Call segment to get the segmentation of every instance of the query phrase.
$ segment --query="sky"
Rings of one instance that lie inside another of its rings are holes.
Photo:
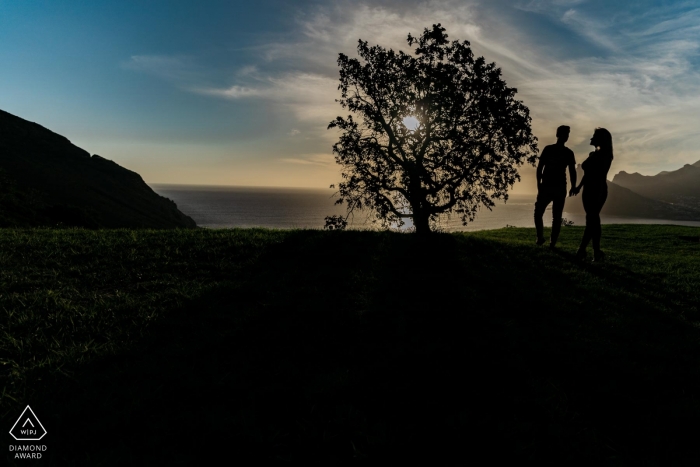
[[[580,163],[593,148],[587,145],[595,127],[605,127],[613,134],[615,157],[610,176],[622,170],[650,175],[700,161],[700,1],[473,0],[319,1],[258,0],[253,1],[68,1],[0,0],[0,109],[45,126],[93,154],[98,154],[142,175],[147,183],[262,186],[325,187],[341,179],[331,151],[339,133],[326,129],[332,118],[346,113],[339,105],[337,53],[355,56],[358,39],[409,53],[406,37],[441,22],[452,40],[469,40],[474,53],[498,64],[508,85],[518,89],[517,97],[530,108],[533,130],[541,148],[555,141],[555,128],[563,123],[572,127],[569,143]],[[515,192],[533,192],[533,167],[527,167]]]

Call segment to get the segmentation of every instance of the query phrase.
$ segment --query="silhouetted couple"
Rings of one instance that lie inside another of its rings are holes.
[[[552,227],[549,247],[555,248],[562,224],[562,215],[566,197],[566,171],[568,167],[572,187],[569,191],[569,196],[577,196],[583,187],[582,201],[586,214],[586,226],[582,240],[576,255],[577,259],[586,259],[586,247],[592,239],[594,254],[594,261],[602,261],[606,255],[600,250],[601,228],[600,213],[607,198],[607,175],[613,159],[612,137],[609,131],[603,128],[596,128],[589,143],[596,148],[581,165],[584,174],[578,186],[574,153],[564,145],[568,141],[570,130],[569,126],[559,126],[556,134],[557,140],[556,144],[546,146],[542,152],[537,169],[537,181],[538,193],[535,205],[534,219],[537,232],[537,245],[545,244],[542,217],[548,205],[552,202]]]

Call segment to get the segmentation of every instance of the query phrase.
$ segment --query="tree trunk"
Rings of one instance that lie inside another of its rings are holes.
[[[426,235],[430,233],[429,216],[425,214],[419,210],[414,210],[414,214],[413,221],[415,229],[416,234],[420,236]]]
[[[430,234],[429,215],[425,208],[428,204],[424,193],[421,187],[421,179],[419,170],[415,170],[411,174],[409,186],[411,195],[409,198],[413,215],[413,222],[416,234],[422,237]]]
[[[413,216],[413,222],[416,234],[422,237],[430,233],[429,214],[425,208],[428,204],[424,194],[421,188],[420,175],[416,173],[411,179],[411,194],[414,195],[410,198]]]

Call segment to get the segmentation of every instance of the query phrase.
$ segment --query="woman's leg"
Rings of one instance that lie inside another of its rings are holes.
[[[593,214],[594,210],[592,195],[584,186],[582,197],[583,206],[586,213],[586,224],[583,236],[581,243],[579,247],[579,252],[585,251],[587,247],[593,236],[593,228],[594,218]]]
[[[606,200],[607,196],[607,191],[600,193],[596,203],[592,208],[595,209],[596,215],[595,213],[594,223],[595,227],[592,233],[592,237],[593,247],[594,251],[600,251],[600,243],[602,232],[600,217],[600,212]]]
[[[586,216],[586,224],[584,232],[579,248],[579,250],[585,250],[587,247],[592,238],[592,229],[590,220],[588,214]]]

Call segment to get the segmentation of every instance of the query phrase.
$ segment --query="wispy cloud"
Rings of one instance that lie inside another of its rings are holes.
[[[277,113],[281,112],[290,116],[295,127],[290,134],[295,136],[303,131],[307,136],[319,139],[319,143],[329,146],[332,137],[326,130],[328,123],[337,115],[339,108],[335,102],[337,95],[337,79],[322,74],[303,72],[289,72],[281,71],[273,74],[265,74],[257,73],[247,76],[242,81],[246,84],[237,84],[224,88],[215,88],[195,89],[198,93],[234,100],[250,98],[256,98],[267,102],[268,106]]]
[[[265,96],[268,94],[265,89],[242,86],[236,85],[225,88],[192,88],[192,91],[197,93],[231,99],[239,99],[253,97]]]
[[[580,36],[586,39],[592,43],[604,48],[610,51],[619,52],[620,48],[616,41],[605,33],[608,26],[608,22],[599,18],[593,18],[586,15],[575,9],[569,9],[560,18],[561,22],[568,26]]]
[[[657,9],[651,12],[658,21],[654,21],[650,26],[639,31],[635,35],[650,36],[660,34],[669,34],[673,36],[681,35],[686,36],[689,32],[700,33],[700,9],[696,4],[694,9],[686,11],[668,7]]]
[[[308,165],[331,166],[334,162],[334,158],[332,154],[311,154],[307,155],[303,155],[298,157],[284,158],[280,158],[279,161],[285,163]]]
[[[653,18],[636,21],[628,16],[594,17],[590,9],[583,12],[584,2],[548,2],[555,11],[553,19],[576,35],[608,51],[603,57],[594,49],[590,55],[565,61],[535,46],[535,37],[529,37],[515,24],[502,23],[502,18],[485,15],[476,3],[425,2],[403,13],[388,9],[364,7],[344,12],[345,23],[332,22],[333,14],[319,14],[304,18],[302,30],[305,35],[301,49],[317,60],[324,56],[330,63],[333,51],[352,52],[357,39],[361,38],[390,47],[406,50],[405,37],[408,32],[416,33],[435,22],[443,22],[452,38],[470,40],[476,52],[501,65],[510,85],[519,88],[519,96],[532,110],[534,130],[546,144],[555,127],[564,122],[576,127],[574,144],[581,161],[590,149],[588,140],[595,126],[607,126],[616,138],[616,170],[637,170],[652,172],[674,167],[700,159],[697,130],[700,125],[700,75],[696,69],[700,42],[700,9],[687,12],[669,9],[659,13],[656,25]],[[638,37],[654,33],[653,42]]]
[[[264,44],[259,47],[261,66],[242,69],[232,77],[232,85],[220,88],[198,88],[193,90],[200,93],[234,100],[253,97],[268,101],[276,110],[287,112],[296,120],[295,128],[309,137],[317,138],[327,148],[337,136],[326,130],[328,123],[343,111],[335,101],[339,97],[337,59],[339,52],[354,55],[359,38],[388,47],[410,51],[406,39],[409,32],[417,34],[434,23],[441,22],[451,28],[449,32],[462,39],[479,35],[480,28],[472,16],[472,5],[454,1],[433,1],[418,3],[406,10],[398,8],[356,4],[338,3],[309,12],[300,11],[296,19],[297,33],[294,40]]]
[[[647,173],[674,168],[700,159],[697,129],[700,125],[700,75],[698,68],[700,49],[700,9],[681,5],[663,6],[653,11],[627,10],[621,4],[615,14],[596,6],[580,0],[536,0],[514,4],[505,0],[488,3],[474,1],[434,0],[379,4],[339,2],[298,13],[296,33],[288,40],[258,44],[259,62],[239,69],[225,86],[202,86],[195,83],[200,71],[185,59],[154,56],[135,56],[123,66],[181,82],[192,79],[186,89],[203,95],[235,101],[244,99],[265,101],[276,112],[284,112],[291,117],[290,126],[327,146],[337,136],[325,130],[329,121],[343,111],[334,100],[338,98],[337,56],[339,52],[353,54],[359,38],[387,47],[409,51],[405,41],[408,33],[417,34],[434,23],[441,22],[452,39],[469,39],[475,52],[502,67],[508,84],[518,88],[518,95],[531,109],[534,130],[544,145],[553,140],[554,129],[562,123],[573,126],[571,143],[581,161],[589,150],[588,140],[595,126],[608,127],[615,140],[616,159],[613,170],[641,171]],[[514,12],[514,6],[545,19],[560,31],[568,31],[566,41],[547,41],[548,29],[529,30],[519,23],[524,16],[499,14],[500,10]],[[298,164],[319,164],[321,159],[294,156],[281,161]],[[567,52],[575,45],[579,48],[576,55]],[[579,44],[591,44],[582,53]]]

